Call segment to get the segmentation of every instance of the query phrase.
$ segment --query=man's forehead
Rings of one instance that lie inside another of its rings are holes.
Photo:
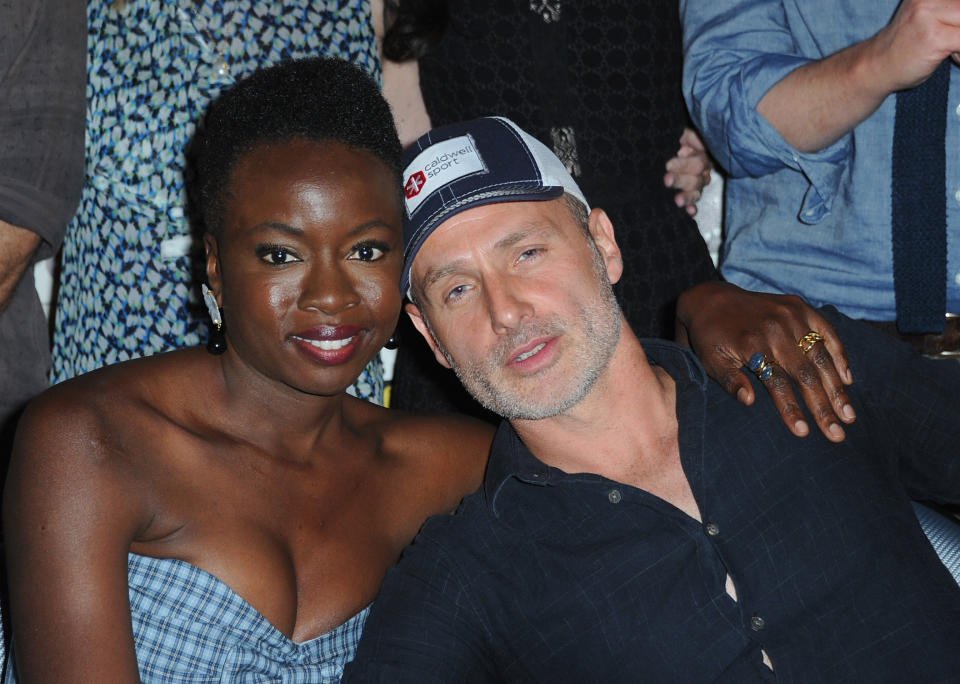
[[[546,235],[557,231],[559,227],[553,203],[548,201],[532,202],[506,202],[472,208],[453,216],[442,222],[424,242],[413,265],[415,271],[425,261],[431,261],[430,255],[439,256],[441,252],[446,254],[451,250],[468,252],[477,249],[494,250],[508,248],[534,234]],[[425,252],[428,258],[420,261]]]
[[[564,231],[564,222],[574,223],[561,199],[548,201],[505,202],[473,208],[453,216],[441,223],[422,245],[411,267],[411,277],[423,294],[435,283],[444,278],[469,269],[477,253],[493,253],[505,251],[528,239],[548,240],[560,236]]]

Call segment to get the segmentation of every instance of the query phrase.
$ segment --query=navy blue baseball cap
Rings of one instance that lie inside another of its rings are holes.
[[[436,128],[422,136],[407,149],[403,157],[405,205],[403,232],[404,242],[404,266],[400,286],[401,292],[409,294],[411,264],[424,242],[443,221],[464,210],[491,203],[556,199],[567,192],[578,200],[589,210],[585,197],[563,164],[550,149],[506,118],[488,117]]]

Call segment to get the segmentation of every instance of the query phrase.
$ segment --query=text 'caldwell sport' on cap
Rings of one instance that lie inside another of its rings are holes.
[[[443,221],[464,210],[491,203],[555,199],[567,192],[589,209],[585,197],[563,164],[550,149],[506,118],[487,117],[436,128],[419,138],[404,154],[404,180],[405,210],[403,231],[405,260],[400,287],[402,293],[408,293],[410,271],[414,258],[426,239]]]

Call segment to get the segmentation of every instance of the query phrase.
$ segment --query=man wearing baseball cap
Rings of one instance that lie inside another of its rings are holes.
[[[584,197],[554,155],[506,119],[487,118],[437,129],[420,139],[407,158],[404,290],[411,299],[407,311],[443,366],[451,367],[478,401],[505,418],[495,440],[484,484],[454,515],[431,519],[389,575],[370,614],[348,681],[410,682],[751,681],[952,681],[960,670],[960,588],[938,559],[915,520],[911,498],[960,504],[960,407],[956,399],[960,370],[915,357],[907,348],[834,313],[827,313],[843,338],[858,382],[849,390],[858,418],[838,444],[817,433],[796,441],[769,401],[747,408],[709,379],[690,351],[666,341],[636,339],[624,320],[610,289],[624,269],[610,221],[600,208],[589,211]],[[762,377],[768,360],[760,358],[753,370]]]

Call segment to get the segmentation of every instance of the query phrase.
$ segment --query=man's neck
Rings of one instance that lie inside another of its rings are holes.
[[[662,368],[651,366],[639,342],[626,323],[616,349],[607,368],[584,399],[563,414],[540,420],[515,420],[511,423],[527,447],[539,460],[568,472],[591,472],[642,487],[649,475],[661,472],[664,458],[676,460],[678,431],[676,413],[675,382]]]

